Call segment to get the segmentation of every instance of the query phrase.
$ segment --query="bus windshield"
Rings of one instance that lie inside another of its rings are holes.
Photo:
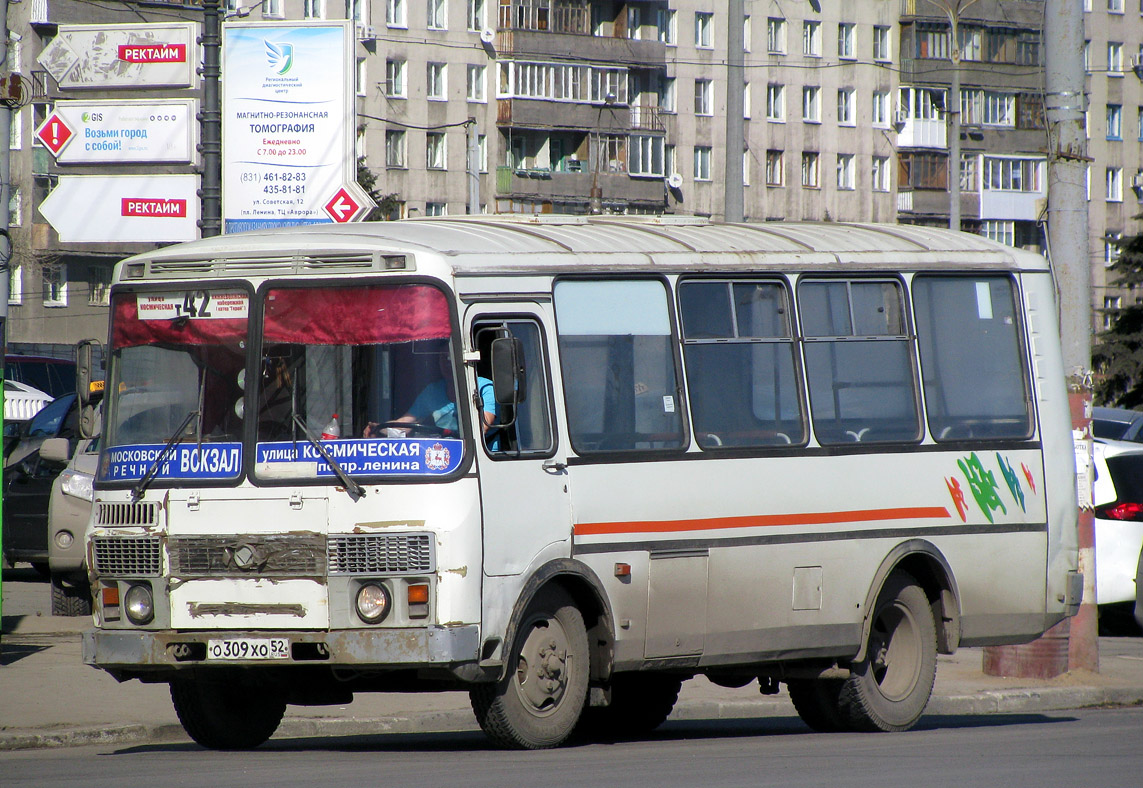
[[[104,481],[137,481],[159,460],[155,478],[230,480],[242,474],[248,439],[254,442],[254,476],[261,479],[328,480],[338,475],[330,460],[355,477],[447,473],[457,468],[463,455],[464,430],[451,341],[453,327],[446,295],[434,286],[422,285],[284,286],[268,288],[256,298],[236,288],[185,292],[120,293],[115,297],[111,345],[112,371]]]

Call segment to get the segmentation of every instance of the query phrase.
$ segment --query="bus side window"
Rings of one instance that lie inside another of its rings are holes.
[[[474,326],[475,341],[481,357],[476,369],[478,380],[491,381],[491,346],[493,339],[506,333],[520,340],[525,371],[524,395],[514,407],[509,404],[498,404],[496,421],[485,433],[486,447],[496,456],[517,456],[549,453],[553,447],[551,413],[548,398],[548,386],[543,346],[543,336],[537,321],[524,318],[511,318],[489,322],[482,322]]]

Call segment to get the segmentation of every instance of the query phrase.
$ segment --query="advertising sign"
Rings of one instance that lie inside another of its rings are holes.
[[[171,242],[195,240],[201,204],[197,194],[198,176],[194,174],[170,175],[60,176],[58,185],[41,203],[40,212],[57,231],[61,242]]]
[[[197,83],[196,67],[200,60],[196,35],[198,26],[195,22],[161,24],[83,25],[59,25],[57,35],[36,59],[57,81],[61,89],[89,88],[94,89],[118,88],[195,87]]]
[[[189,99],[156,99],[124,101],[58,101],[53,112],[36,131],[37,136],[61,164],[118,163],[192,163],[194,150],[195,102]]]
[[[373,203],[355,183],[356,165],[354,149],[355,119],[353,27],[350,21],[305,23],[230,22],[223,28],[223,232],[331,222],[338,215],[345,221],[360,218]],[[359,206],[351,212],[335,199],[343,188]],[[333,202],[342,210],[332,214],[325,207]]]

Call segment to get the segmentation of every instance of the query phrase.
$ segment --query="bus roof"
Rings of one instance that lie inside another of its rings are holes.
[[[648,269],[729,271],[796,264],[810,268],[859,265],[890,269],[977,267],[1046,271],[1048,263],[1040,255],[1001,245],[976,235],[917,225],[815,222],[715,223],[702,218],[667,216],[578,216],[544,214],[444,217],[337,225],[324,224],[233,234],[177,245],[133,257],[123,263],[146,263],[151,277],[168,278],[239,275],[267,276],[342,271],[366,272],[393,268],[383,258],[411,254],[418,270],[434,256],[456,275]]]

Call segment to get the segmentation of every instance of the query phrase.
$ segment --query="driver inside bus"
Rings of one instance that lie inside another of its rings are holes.
[[[436,426],[447,435],[459,435],[457,407],[452,371],[447,351],[437,352],[437,366],[440,376],[423,389],[404,415],[385,426],[375,422],[368,422],[363,433],[364,438],[395,437],[406,437],[413,431],[413,427],[406,428],[396,425],[396,422]],[[477,376],[477,385],[481,403],[481,426],[490,450],[497,450],[498,442],[495,429],[489,432],[490,427],[497,422],[497,409],[492,380]]]

